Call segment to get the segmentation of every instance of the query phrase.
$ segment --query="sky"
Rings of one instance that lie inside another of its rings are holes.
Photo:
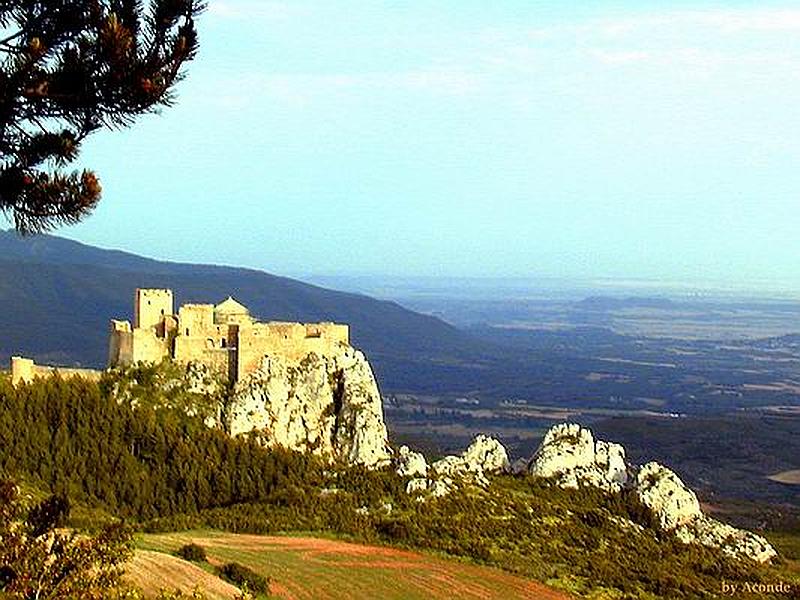
[[[545,276],[633,278],[744,283],[779,281],[800,289],[800,9],[795,2],[574,2],[521,0],[325,1],[212,0],[199,23],[201,50],[178,89],[178,105],[142,119],[128,130],[97,133],[84,144],[81,162],[99,174],[105,194],[96,212],[81,224],[55,232],[83,242],[164,259],[248,266],[279,274],[511,277]]]

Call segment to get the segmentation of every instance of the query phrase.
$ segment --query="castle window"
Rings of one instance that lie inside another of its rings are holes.
[[[222,348],[226,348],[227,347],[227,343],[225,338],[222,338],[221,342],[221,346]]]
[[[189,328],[186,328],[185,333],[186,336],[189,336]]]

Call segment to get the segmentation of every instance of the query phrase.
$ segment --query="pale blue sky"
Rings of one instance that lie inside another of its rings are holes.
[[[178,105],[127,130],[100,134],[86,143],[83,161],[97,171],[106,190],[100,208],[83,224],[56,232],[81,241],[167,259],[252,266],[280,274],[348,274],[617,277],[732,281],[781,280],[800,288],[800,7],[787,3],[447,1],[304,1],[212,0],[200,23],[201,51],[180,88]]]

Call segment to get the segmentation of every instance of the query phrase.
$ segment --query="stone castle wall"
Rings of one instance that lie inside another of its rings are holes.
[[[265,355],[277,354],[293,360],[300,360],[311,352],[321,355],[329,353],[332,348],[340,343],[349,344],[349,327],[345,325],[326,323],[309,324],[272,322],[273,323],[256,323],[250,326],[240,326],[238,331],[237,358],[237,379],[248,373],[258,369]]]
[[[109,364],[115,363],[128,364],[133,362],[133,335],[129,321],[124,321],[112,320],[111,325],[109,339],[109,353],[108,360]]]
[[[259,368],[265,355],[279,355],[297,362],[310,353],[324,354],[340,344],[349,344],[349,326],[340,324],[328,323],[255,322],[246,308],[231,298],[216,306],[209,304],[184,304],[179,309],[177,315],[173,314],[173,296],[170,289],[140,289],[136,291],[134,328],[128,321],[112,321],[109,343],[109,366],[133,364],[139,362],[158,362],[167,358],[183,363],[200,362],[216,371],[227,375],[234,381]]]
[[[168,289],[136,289],[136,295],[134,321],[134,328],[148,328],[159,325],[163,317],[174,313],[174,304],[172,291]]]
[[[77,376],[94,381],[99,380],[103,371],[88,369],[36,365],[33,359],[16,356],[11,358],[11,370],[12,384],[16,386],[20,383],[30,383],[39,377],[46,377],[58,373],[61,377],[68,378]]]

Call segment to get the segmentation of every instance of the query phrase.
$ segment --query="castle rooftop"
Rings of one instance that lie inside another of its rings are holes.
[[[234,315],[249,314],[249,309],[237,301],[232,296],[228,296],[224,301],[215,306],[214,312],[219,314]]]

